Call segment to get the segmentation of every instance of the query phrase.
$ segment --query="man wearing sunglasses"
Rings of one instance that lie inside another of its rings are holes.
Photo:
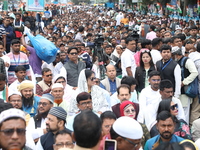
[[[0,114],[0,146],[2,149],[3,150],[14,149],[21,150],[25,147],[26,137],[26,129],[25,114],[24,112],[18,109],[14,108],[9,108],[11,109],[5,110]]]
[[[51,88],[52,83],[52,79],[53,75],[51,70],[48,68],[43,68],[42,71],[42,78],[43,80],[39,82],[38,83],[36,86],[36,94],[40,95],[41,96],[46,93],[49,93],[51,89],[50,86]]]
[[[38,104],[38,110],[37,115],[33,116],[35,117],[30,118],[29,123],[27,127],[27,132],[28,130],[31,134],[34,141],[37,142],[39,137],[40,137],[44,134],[47,133],[45,120],[47,116],[49,111],[53,106],[54,101],[54,97],[51,94],[47,93],[48,94],[43,94]]]
[[[66,77],[67,82],[70,86],[77,87],[78,83],[78,78],[81,71],[86,68],[86,66],[84,62],[78,60],[78,48],[76,47],[71,47],[68,49],[68,53],[69,61],[66,63],[64,65],[61,69],[60,74],[65,77]]]

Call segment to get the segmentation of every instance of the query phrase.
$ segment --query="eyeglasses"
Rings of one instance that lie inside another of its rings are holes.
[[[44,107],[48,105],[49,104],[44,102],[40,102],[39,101],[38,106],[42,105]]]
[[[175,104],[169,107],[171,108],[169,109],[174,110],[178,108],[178,104]]]
[[[59,82],[55,82],[58,83],[65,83],[67,81],[61,81]]]
[[[13,132],[17,132],[18,136],[24,136],[26,131],[27,130],[20,128],[16,128],[18,129],[10,129],[0,130],[0,132],[2,132],[7,136],[11,136],[15,133]]]
[[[150,79],[154,82],[158,82],[162,80],[161,79]]]
[[[47,75],[45,76],[48,77],[52,76],[52,74],[51,74]]]
[[[130,113],[134,113],[136,111],[133,109],[129,109],[125,111],[125,112],[129,114]]]
[[[80,103],[80,105],[85,106],[93,104],[92,103],[92,101],[90,101],[86,102]]]
[[[65,146],[66,148],[69,147],[70,147],[74,144],[71,142],[68,142],[64,143],[58,143],[54,145],[57,146],[59,148],[61,148]]]
[[[71,55],[77,55],[79,53],[68,53]]]
[[[92,81],[96,80],[96,77],[89,78],[92,80],[90,81]]]
[[[10,100],[10,103],[21,103],[23,101],[21,100]]]
[[[124,137],[122,137],[123,139],[127,141],[131,144],[135,146],[133,147],[139,147],[137,146],[141,143],[137,143],[137,144],[128,139]]]

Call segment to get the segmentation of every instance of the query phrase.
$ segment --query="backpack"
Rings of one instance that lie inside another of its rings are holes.
[[[188,97],[195,98],[198,94],[198,77],[197,77],[188,85],[184,85],[184,89],[185,93]],[[184,78],[184,74],[185,64],[188,58],[187,57],[183,57],[180,63],[181,69],[181,76],[183,80]]]

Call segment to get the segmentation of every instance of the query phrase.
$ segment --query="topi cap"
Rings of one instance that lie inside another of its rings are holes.
[[[53,84],[51,89],[58,88],[64,88],[62,84],[60,83],[55,83]]]
[[[3,111],[0,115],[0,123],[1,123],[10,118],[17,117],[23,119],[25,122],[25,114],[22,110],[14,108],[10,108],[10,109]]]
[[[53,95],[52,95],[49,93],[45,94],[43,94],[40,99],[46,99],[50,101],[52,103],[54,103],[54,99]]]
[[[59,118],[66,121],[67,113],[62,107],[52,107],[49,112],[49,114],[50,114]]]
[[[172,48],[172,53],[173,55],[177,54],[178,55],[182,55],[182,51],[181,48],[177,47],[179,46],[175,46],[173,47]]]
[[[20,85],[18,85],[17,89],[18,87],[18,91],[20,91],[24,89],[29,88],[33,89],[34,87],[34,85],[32,81],[27,80],[23,81],[22,81]]]
[[[13,95],[18,95],[22,96],[20,92],[16,91],[11,91],[13,90],[9,91],[8,97],[9,97]]]
[[[119,135],[126,138],[133,139],[141,139],[143,135],[143,131],[141,126],[135,119],[125,116],[119,118],[114,122],[113,126],[113,130]]]

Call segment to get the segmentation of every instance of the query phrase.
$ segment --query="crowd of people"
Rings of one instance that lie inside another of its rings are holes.
[[[115,140],[117,150],[158,150],[162,149],[171,150],[198,150],[200,146],[200,63],[200,25],[198,20],[191,20],[187,22],[181,19],[173,18],[164,15],[160,17],[149,14],[143,15],[136,11],[130,12],[122,11],[117,8],[113,9],[107,9],[100,7],[82,6],[60,7],[54,5],[47,7],[43,13],[28,12],[15,9],[7,14],[1,13],[2,22],[0,26],[0,144],[1,150],[61,150],[65,149],[84,150],[114,150],[112,146],[106,145],[106,141]],[[27,35],[37,35],[39,34],[56,45],[57,51],[55,60],[48,64],[38,56],[37,51]]]

